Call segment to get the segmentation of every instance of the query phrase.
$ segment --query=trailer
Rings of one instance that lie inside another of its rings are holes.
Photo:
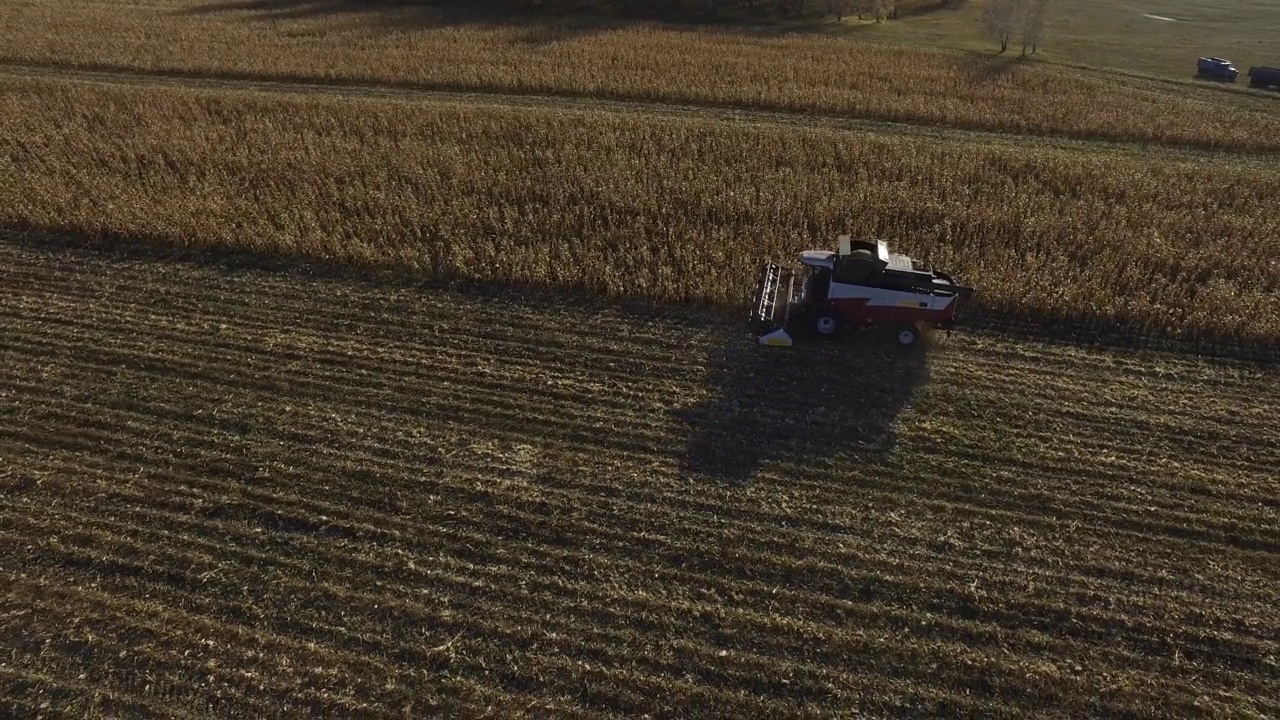
[[[1248,72],[1250,80],[1250,86],[1256,88],[1267,88],[1280,89],[1280,68],[1269,67],[1265,66],[1252,66]]]
[[[1197,64],[1197,75],[1204,78],[1215,79],[1233,83],[1238,79],[1239,71],[1231,61],[1216,57],[1199,57]]]

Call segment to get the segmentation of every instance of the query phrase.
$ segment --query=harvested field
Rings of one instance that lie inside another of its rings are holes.
[[[9,201],[0,207],[0,226],[201,249],[247,251],[435,277],[565,288],[663,302],[744,303],[763,257],[785,258],[843,232],[888,237],[896,248],[946,269],[980,288],[983,307],[993,312],[1065,323],[1092,322],[1139,334],[1188,335],[1274,349],[1280,337],[1279,165],[1166,153],[1138,155],[943,138],[906,137],[765,122],[732,124],[718,120],[536,106],[500,107],[418,100],[156,87],[119,87],[46,79],[0,79],[0,151],[11,160]]]
[[[686,29],[603,21],[554,24],[527,17],[455,17],[429,4],[362,2],[156,0],[144,3],[94,2],[90,0],[11,0],[0,5],[0,61],[83,67],[108,67],[227,76],[362,81],[508,93],[538,93],[768,108],[955,127],[1272,152],[1280,150],[1280,121],[1269,105],[1249,107],[1250,99],[1223,93],[1198,93],[1190,88],[1132,87],[1082,72],[966,54],[862,42],[855,38],[794,34],[778,36],[742,30]]]
[[[1048,710],[1067,716],[1219,717],[1280,714],[1280,627],[1279,382],[1275,368],[1156,354],[1054,347],[1009,337],[962,332],[926,356],[888,356],[866,346],[782,353],[751,347],[733,320],[677,308],[641,312],[565,294],[503,291],[464,294],[107,256],[8,241],[0,242],[0,350],[7,373],[0,408],[0,711],[66,716],[269,717],[303,714],[423,716],[448,707],[465,714],[599,716],[636,710],[660,716],[847,713],[1012,716]]]

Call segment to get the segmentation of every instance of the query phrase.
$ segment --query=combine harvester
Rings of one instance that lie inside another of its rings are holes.
[[[884,240],[852,240],[846,235],[839,237],[838,251],[805,250],[799,256],[804,275],[797,295],[794,270],[769,261],[762,269],[751,317],[761,345],[793,346],[792,330],[799,324],[826,338],[836,337],[846,326],[861,330],[879,327],[891,327],[900,346],[916,345],[923,327],[951,330],[959,301],[971,299],[975,289],[957,284],[950,275],[931,269],[903,254],[890,253]]]

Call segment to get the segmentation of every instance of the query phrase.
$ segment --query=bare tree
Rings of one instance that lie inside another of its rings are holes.
[[[1000,44],[1000,53],[1006,52],[1011,38],[1016,26],[1019,7],[1024,0],[985,0],[982,16],[983,30]]]
[[[895,0],[854,0],[854,6],[859,19],[863,19],[865,14],[873,17],[877,23],[894,15]]]
[[[1049,0],[1023,0],[1027,5],[1024,15],[1022,45],[1022,51],[1025,56],[1029,45],[1033,55],[1037,52],[1039,42],[1043,41],[1046,30]]]

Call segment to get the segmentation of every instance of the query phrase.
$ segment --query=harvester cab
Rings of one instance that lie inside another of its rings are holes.
[[[832,338],[849,328],[861,330],[891,326],[900,345],[913,346],[926,326],[951,331],[959,302],[973,297],[973,288],[957,284],[951,276],[904,255],[890,252],[885,240],[855,239],[845,235],[839,237],[837,251],[807,250],[800,253],[798,270],[771,261],[764,264],[757,284],[751,317],[761,344],[775,346],[793,346],[793,332],[801,327],[814,331],[820,337]]]

